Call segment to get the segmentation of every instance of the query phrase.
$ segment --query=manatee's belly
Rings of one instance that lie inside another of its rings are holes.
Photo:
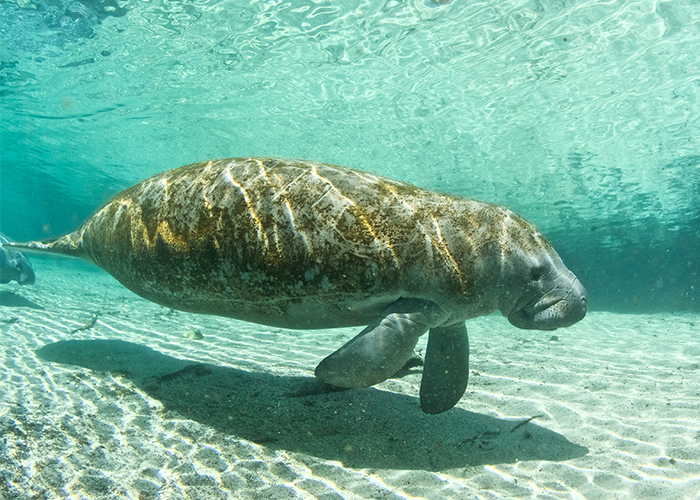
[[[293,328],[317,328],[366,324],[399,297],[424,297],[446,308],[464,308],[485,298],[477,283],[477,269],[487,258],[476,233],[464,236],[463,218],[479,229],[479,213],[489,207],[471,200],[456,199],[357,171],[322,164],[266,159],[235,159],[191,165],[160,174],[119,194],[82,227],[82,244],[89,256],[128,288],[151,301],[181,310],[232,317],[248,321]],[[475,304],[476,309],[493,308],[493,304]]]
[[[204,253],[195,250],[181,256],[174,252],[166,257],[162,248],[158,258],[132,259],[130,265],[105,266],[106,270],[131,290],[147,299],[165,306],[185,311],[231,317],[241,320],[288,328],[329,328],[367,324],[378,315],[390,304],[407,293],[401,288],[397,274],[386,271],[383,275],[375,263],[366,263],[362,270],[358,270],[357,263],[353,274],[348,268],[343,275],[336,266],[308,264],[306,268],[302,266],[234,266],[229,259],[212,260]],[[352,262],[352,259],[338,259],[344,262]],[[147,251],[146,256],[156,257]]]

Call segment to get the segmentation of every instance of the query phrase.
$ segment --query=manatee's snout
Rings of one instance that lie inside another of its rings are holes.
[[[587,297],[585,289],[573,273],[567,270],[551,280],[545,279],[537,283],[532,291],[536,291],[535,295],[530,295],[532,299],[525,303],[523,307],[514,309],[508,316],[509,321],[518,328],[527,329],[553,330],[557,328],[570,326],[583,319],[587,310]]]

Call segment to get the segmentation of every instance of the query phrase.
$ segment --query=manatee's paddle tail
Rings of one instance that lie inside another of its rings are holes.
[[[47,253],[63,255],[91,260],[87,254],[82,244],[82,238],[78,231],[51,240],[23,242],[24,243],[10,242],[5,244],[4,247],[12,248],[32,253]]]
[[[451,408],[460,400],[466,389],[468,381],[469,363],[469,341],[465,323],[458,323],[447,327],[431,328],[429,335],[420,390],[421,409],[427,413],[434,414],[441,413]]]

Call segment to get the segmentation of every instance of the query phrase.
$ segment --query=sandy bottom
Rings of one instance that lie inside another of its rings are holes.
[[[0,316],[0,498],[177,499],[488,499],[504,498],[641,499],[695,499],[700,493],[700,315],[623,315],[592,312],[577,326],[554,332],[520,331],[498,315],[469,321],[472,361],[469,389],[456,408],[440,415],[423,415],[418,406],[420,367],[374,388],[329,392],[312,377],[315,364],[354,335],[356,329],[289,331],[225,319],[176,312],[142,300],[101,271],[78,260],[33,258],[39,281],[32,287],[2,286]]]

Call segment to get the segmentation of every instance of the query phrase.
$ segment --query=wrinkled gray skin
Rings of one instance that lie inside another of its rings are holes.
[[[583,318],[586,312],[587,302],[585,290],[574,274],[566,268],[557,254],[552,251],[537,253],[523,253],[503,263],[503,274],[515,277],[514,282],[523,279],[516,277],[530,276],[517,300],[502,300],[500,307],[502,312],[514,326],[523,329],[553,330],[562,327],[566,327]]]
[[[437,414],[454,406],[466,390],[469,367],[469,345],[465,320],[500,310],[518,328],[550,330],[571,325],[585,317],[587,302],[585,290],[536,228],[506,208],[473,200],[432,192],[398,181],[347,168],[313,162],[267,158],[236,158],[189,165],[160,174],[120,193],[76,231],[54,241],[13,245],[20,248],[67,254],[93,261],[140,296],[168,307],[197,313],[221,315],[277,327],[307,329],[368,325],[360,334],[317,365],[316,374],[322,381],[340,388],[371,386],[393,376],[411,356],[418,339],[429,331],[420,396],[423,411]]]
[[[4,284],[14,280],[21,285],[32,285],[35,281],[35,274],[28,258],[19,252],[7,249],[0,245],[0,283]]]

